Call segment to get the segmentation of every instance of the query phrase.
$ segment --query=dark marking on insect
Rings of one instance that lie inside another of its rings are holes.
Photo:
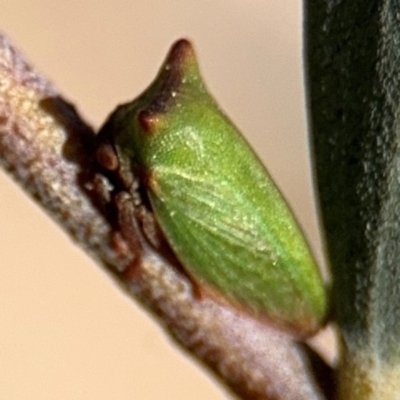
[[[147,133],[151,134],[155,133],[156,130],[159,126],[161,122],[160,119],[159,114],[149,111],[149,109],[143,109],[145,110],[141,110],[138,114],[138,121],[143,130]]]

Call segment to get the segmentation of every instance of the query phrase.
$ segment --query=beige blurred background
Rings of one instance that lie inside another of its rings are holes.
[[[310,166],[308,161],[302,67],[301,3],[297,0],[106,0],[100,1],[14,0],[0,2],[0,26],[39,69],[47,74],[92,124],[98,127],[116,104],[133,98],[151,81],[172,42],[184,35],[194,41],[207,83],[216,97],[256,149],[292,205],[321,262],[321,255],[310,182]],[[228,398],[226,392],[174,345],[148,315],[129,300],[102,270],[83,254],[49,218],[4,175],[0,172],[0,253],[2,261],[0,276],[0,400],[107,399],[140,399],[209,400]]]

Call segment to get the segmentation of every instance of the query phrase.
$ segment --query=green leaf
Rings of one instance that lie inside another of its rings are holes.
[[[340,399],[393,399],[399,397],[400,355],[400,121],[400,46],[399,2],[382,0],[374,1],[310,1],[306,3],[307,55],[309,78],[310,117],[314,154],[314,161],[327,247],[333,274],[334,311],[342,336],[342,359],[340,379]]]

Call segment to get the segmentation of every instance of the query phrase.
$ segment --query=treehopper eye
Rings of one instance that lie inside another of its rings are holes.
[[[213,290],[230,302],[267,321],[301,335],[311,334],[321,325],[326,313],[326,296],[318,269],[307,244],[288,206],[262,164],[240,133],[220,109],[208,92],[201,78],[193,49],[188,41],[180,40],[172,48],[158,76],[148,89],[131,103],[118,107],[102,128],[99,137],[107,137],[114,148],[122,175],[132,174],[140,179],[140,186],[145,190],[155,217],[171,247],[187,272],[199,286]],[[108,160],[108,164],[116,168],[115,160]]]

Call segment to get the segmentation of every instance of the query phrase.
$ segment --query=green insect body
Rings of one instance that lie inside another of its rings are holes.
[[[187,272],[200,287],[210,288],[232,303],[264,319],[301,334],[312,333],[322,324],[326,310],[325,292],[316,263],[290,210],[262,164],[237,129],[221,111],[207,90],[201,78],[192,46],[187,40],[181,40],[174,45],[157,78],[145,92],[131,103],[119,107],[105,125],[121,165],[126,166],[140,179],[150,201],[153,212],[167,240]]]

